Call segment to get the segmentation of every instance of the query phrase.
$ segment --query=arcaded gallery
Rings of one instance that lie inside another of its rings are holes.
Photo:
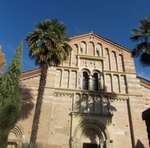
[[[150,104],[150,81],[136,75],[136,72],[134,64],[134,60],[131,55],[131,50],[128,49],[114,42],[100,36],[92,32],[85,34],[71,37],[69,43],[73,49],[69,58],[69,60],[63,63],[58,67],[50,67],[48,71],[47,80],[44,95],[37,138],[37,142],[43,144],[43,147],[60,148],[149,148],[145,121],[142,118],[142,112],[149,108]],[[9,135],[8,142],[11,144],[17,144],[29,142],[33,120],[34,112],[37,96],[41,69],[37,68],[29,71],[23,72],[21,78],[21,83],[23,98],[22,114],[15,126],[11,131]]]

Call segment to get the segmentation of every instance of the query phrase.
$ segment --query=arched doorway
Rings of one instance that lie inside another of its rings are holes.
[[[76,126],[76,128],[74,128],[73,133],[71,139],[71,148],[109,148],[107,147],[112,148],[112,144],[110,144],[110,137],[106,126],[99,121],[95,119],[86,119]]]
[[[86,128],[82,133],[81,138],[82,147],[85,148],[105,148],[105,138],[103,134],[96,129],[94,128],[96,127],[90,127]]]
[[[23,130],[20,129],[22,128],[18,125],[15,125],[14,127],[10,132],[8,136],[8,147],[6,148],[14,148],[19,144],[20,145],[23,141],[23,137],[22,139],[23,134]]]

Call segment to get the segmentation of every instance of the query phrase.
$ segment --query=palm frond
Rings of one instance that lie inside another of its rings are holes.
[[[67,37],[67,31],[66,27],[63,22],[61,22],[56,19],[48,19],[41,22],[38,22],[35,27],[37,27],[31,32],[30,32],[26,38],[27,44],[28,42],[29,54],[30,58],[35,60],[35,64],[38,65],[40,65],[44,63],[51,65],[57,65],[66,60],[70,53],[71,47],[67,46],[66,46],[68,41],[70,41]],[[56,62],[55,64],[53,63]],[[54,58],[55,56],[55,60]],[[67,51],[68,50],[70,51]]]
[[[150,16],[149,16],[144,19],[139,21],[139,29],[131,29],[133,35],[130,37],[131,41],[136,42],[137,42],[137,44],[132,51],[132,56],[135,57],[139,57],[140,59],[141,64],[144,66],[150,66]]]
[[[146,53],[142,53],[140,57],[140,62],[142,66],[147,67],[145,66],[150,66],[150,54]]]

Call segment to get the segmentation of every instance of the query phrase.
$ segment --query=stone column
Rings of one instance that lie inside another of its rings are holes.
[[[111,83],[111,92],[113,92],[113,74],[110,75]]]
[[[116,61],[117,67],[117,71],[120,71],[119,63],[117,54],[116,56]]]
[[[108,54],[108,58],[109,66],[109,70],[113,70],[112,69],[111,61],[112,63],[111,56],[111,52],[109,50]]]
[[[72,66],[72,61],[73,51],[71,51],[70,56],[70,66]]]
[[[121,90],[121,84],[120,75],[118,75],[119,87],[119,93],[123,92]]]
[[[86,43],[85,48],[85,54],[88,54],[88,45]]]
[[[60,87],[62,87],[63,83],[63,73],[64,69],[62,69],[61,72],[61,78],[60,83]]]
[[[70,88],[70,82],[71,74],[71,70],[69,68],[68,75],[68,86],[66,87]]]
[[[103,83],[104,83],[103,87],[103,91],[106,91],[106,87],[105,76],[107,74],[103,73]]]
[[[98,90],[100,91],[104,89],[104,85],[103,76],[102,74],[98,74]]]
[[[76,66],[79,67],[80,65],[80,56],[77,56],[76,59],[76,64],[77,62]]]
[[[92,75],[89,75],[89,90],[92,90]]]

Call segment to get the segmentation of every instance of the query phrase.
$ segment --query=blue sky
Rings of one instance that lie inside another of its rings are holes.
[[[49,18],[56,18],[59,20],[64,22],[68,29],[68,37],[73,36],[81,34],[88,33],[92,31],[127,48],[132,49],[135,44],[128,39],[131,35],[131,28],[137,28],[140,20],[149,15],[150,15],[150,1],[148,0],[140,1],[142,0],[79,0],[31,0],[27,1],[23,0],[0,0],[0,45],[2,45],[2,50],[5,55],[6,60],[8,66],[13,56],[15,51],[21,40],[24,42],[23,61],[23,71],[31,70],[35,68],[34,61],[29,59],[28,55],[28,51],[26,43],[24,39],[28,33],[34,29],[34,25],[39,21]],[[138,60],[135,60],[137,75],[141,76],[150,80],[150,67],[144,68],[139,64]]]

